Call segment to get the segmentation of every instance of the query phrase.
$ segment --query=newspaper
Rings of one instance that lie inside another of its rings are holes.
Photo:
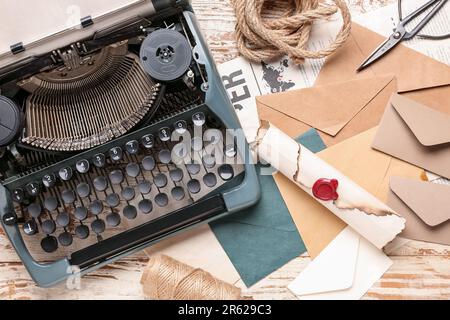
[[[283,92],[289,90],[310,87],[313,85],[326,59],[308,60],[303,64],[299,66],[294,64],[288,57],[284,57],[278,61],[271,63],[252,63],[243,58],[237,58],[219,65],[218,68],[232,103],[237,113],[245,132],[247,139],[252,143],[259,126],[259,118],[256,108],[255,97],[261,95]],[[341,23],[337,20],[324,23],[318,23],[313,29],[308,47],[312,50],[320,50],[329,46],[334,40],[339,30]]]

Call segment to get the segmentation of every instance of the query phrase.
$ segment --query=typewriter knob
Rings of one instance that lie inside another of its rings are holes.
[[[0,95],[0,147],[6,146],[10,144],[19,134],[22,128],[24,118],[18,106],[10,99]]]

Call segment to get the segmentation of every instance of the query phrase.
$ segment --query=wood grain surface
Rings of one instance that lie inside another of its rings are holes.
[[[35,286],[0,228],[0,300],[11,299],[144,299],[140,282],[142,271],[148,260],[143,252],[121,260],[83,278],[81,290],[67,290],[64,284],[51,289],[43,289]],[[366,299],[450,299],[450,247],[415,241],[411,241],[399,249],[395,250],[390,254],[394,264],[364,297]],[[193,0],[193,5],[202,29],[218,64],[238,56],[233,36],[235,17],[228,0]],[[296,299],[286,287],[309,263],[310,259],[305,255],[294,260],[250,289],[245,290],[245,295],[251,295],[255,299]],[[363,13],[395,1],[393,0],[347,0],[353,14]]]

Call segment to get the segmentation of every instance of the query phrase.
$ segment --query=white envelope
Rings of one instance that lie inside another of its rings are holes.
[[[324,249],[288,287],[299,299],[306,300],[356,300],[362,298],[364,295],[373,285],[391,266],[393,262],[384,253],[362,237],[351,228],[347,227]]]

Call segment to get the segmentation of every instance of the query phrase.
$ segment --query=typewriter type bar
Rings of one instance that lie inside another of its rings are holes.
[[[113,0],[103,6],[99,0],[89,12],[81,11],[78,21],[69,27],[56,23],[46,26],[48,35],[40,39],[25,38],[0,42],[8,48],[14,43],[22,42],[22,49],[14,54],[0,46],[0,110],[8,122],[0,133],[0,218],[6,234],[32,277],[41,286],[48,287],[66,279],[77,266],[85,274],[172,235],[240,210],[256,203],[260,195],[259,185],[248,147],[235,114],[188,2],[172,0],[137,1]],[[64,6],[65,1],[59,1],[57,6]],[[78,2],[83,9],[85,0]]]

